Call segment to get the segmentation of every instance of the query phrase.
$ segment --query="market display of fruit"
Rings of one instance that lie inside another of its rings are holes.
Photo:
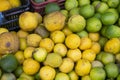
[[[0,26],[0,80],[120,80],[120,0],[65,0],[64,4],[64,8],[61,8],[59,4],[54,2],[49,3],[46,5],[44,15],[37,12],[30,11],[26,11],[20,14],[18,21],[19,25],[19,29],[15,31],[11,31],[8,29]],[[17,4],[16,0],[0,0],[1,6],[0,7],[0,11],[6,10],[10,8],[7,1],[13,2]],[[41,3],[47,0],[33,0],[37,3]],[[11,5],[14,6],[16,5]]]

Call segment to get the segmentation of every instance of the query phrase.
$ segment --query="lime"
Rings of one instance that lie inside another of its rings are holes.
[[[78,7],[74,7],[76,8],[72,8],[69,13],[69,16],[80,14],[79,13],[80,8]]]
[[[90,4],[90,0],[78,0],[79,6],[83,6],[89,4]]]
[[[108,0],[107,3],[109,7],[117,8],[116,7],[118,6],[120,1],[118,0]]]
[[[28,75],[23,72],[18,79],[19,80],[34,80],[34,76]]]
[[[105,80],[106,77],[106,73],[104,69],[100,67],[96,67],[92,68],[90,72],[90,76],[91,80]]]
[[[97,60],[101,61],[102,59],[102,55],[106,52],[102,51],[100,53],[96,55],[96,60]]]
[[[102,36],[108,38],[106,36],[106,32],[107,26],[103,26],[101,30],[101,34]]]
[[[101,20],[104,25],[111,25],[115,23],[116,21],[116,16],[111,12],[106,12],[101,15]]]
[[[65,9],[67,10],[71,10],[73,8],[78,7],[78,1],[76,0],[66,0],[65,3]]]
[[[95,17],[99,19],[101,18],[101,13],[95,13],[94,17]]]
[[[100,20],[98,18],[92,17],[88,19],[87,20],[87,24],[86,28],[88,32],[96,32],[100,31],[101,27],[102,29],[102,24]]]
[[[61,73],[57,73],[55,79],[56,80],[70,80],[69,76],[67,74],[60,72]]]
[[[117,77],[117,80],[120,80],[120,73]]]
[[[81,6],[80,9],[80,14],[85,18],[89,18],[93,16],[95,12],[94,7],[92,5],[88,4],[88,5]]]
[[[66,18],[67,20],[68,16],[68,11],[64,9],[60,10],[60,11]]]
[[[76,34],[78,35],[82,38],[83,37],[88,37],[88,32],[84,30],[81,31]]]
[[[35,80],[40,80],[40,77],[39,72],[35,74]]]
[[[13,54],[9,54],[4,56],[0,59],[0,66],[2,69],[3,70],[6,72],[10,72],[14,71],[17,67],[18,66],[18,62],[16,58]]]
[[[19,77],[22,73],[23,71],[22,66],[18,66],[15,70],[14,73],[16,77]]]
[[[104,66],[106,67],[104,67],[108,78],[116,78],[117,77],[119,73],[119,70],[118,66],[114,63],[109,63]]]
[[[49,3],[45,6],[45,13],[48,14],[52,12],[59,11],[60,10],[60,6],[56,3],[53,2]]]
[[[3,73],[3,74],[0,79],[1,80],[16,80],[16,78],[14,74],[12,73]]]
[[[91,80],[90,75],[84,75],[86,76],[82,76],[81,79],[82,80]]]

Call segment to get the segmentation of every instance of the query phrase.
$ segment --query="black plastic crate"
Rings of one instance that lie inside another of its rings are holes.
[[[6,28],[10,31],[16,30],[15,31],[19,29],[19,22],[18,24],[19,15],[24,12],[29,10],[30,8],[30,1],[28,0],[21,0],[21,6],[16,8],[11,9],[3,12],[0,12],[0,27],[2,27]]]

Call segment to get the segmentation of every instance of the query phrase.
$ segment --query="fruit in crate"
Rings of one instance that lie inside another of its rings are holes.
[[[4,32],[6,33],[0,34],[0,54],[12,53],[16,52],[19,48],[19,40],[17,35],[11,32]]]

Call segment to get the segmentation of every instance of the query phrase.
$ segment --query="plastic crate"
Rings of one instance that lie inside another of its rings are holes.
[[[51,2],[59,3],[57,4],[62,8],[64,8],[64,4],[65,0],[48,0],[44,2],[38,3],[34,2],[34,0],[30,0],[31,2],[31,6],[33,10],[33,11],[38,12],[42,15],[46,14],[45,13],[44,9],[45,9],[46,4],[50,3]]]
[[[16,8],[11,9],[6,11],[0,12],[0,27],[2,27],[6,28],[10,31],[16,30],[15,31],[19,29],[19,22],[18,24],[19,15],[24,12],[29,10],[30,8],[30,1],[28,0],[21,0],[21,6]]]

